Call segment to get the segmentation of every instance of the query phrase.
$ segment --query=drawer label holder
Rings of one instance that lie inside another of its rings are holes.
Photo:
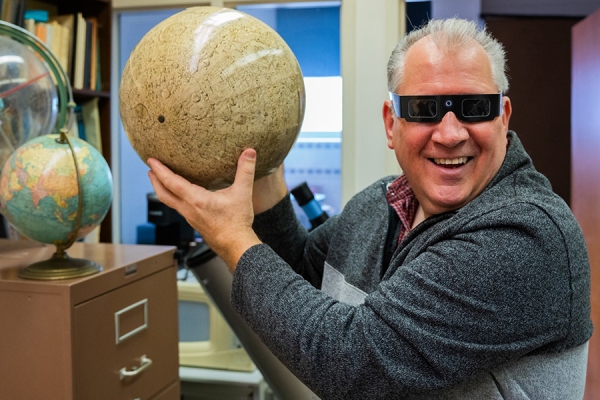
[[[118,311],[114,314],[115,324],[116,344],[118,344],[140,332],[148,328],[148,298],[142,300],[128,306]],[[143,316],[144,314],[143,324],[133,329],[126,333],[121,334],[120,329],[120,319],[122,315],[138,307],[143,307]]]

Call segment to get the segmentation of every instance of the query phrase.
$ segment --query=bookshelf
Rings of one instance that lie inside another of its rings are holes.
[[[66,61],[73,59],[72,66],[68,68],[72,86],[74,99],[78,106],[93,100],[97,102],[98,111],[96,115],[99,120],[101,151],[110,166],[111,156],[110,91],[111,29],[112,9],[110,0],[0,0],[4,2],[13,2],[13,10],[43,10],[47,11],[50,22],[60,16],[72,16],[77,22],[77,16],[80,12],[81,20],[93,20],[97,27],[97,33],[94,35],[98,45],[94,58],[98,60],[95,64],[95,75],[99,74],[99,78],[95,82],[91,82],[89,75],[85,85],[77,84],[75,76],[75,58],[72,52],[65,56]],[[100,233],[100,242],[112,242],[111,210],[102,222]],[[27,29],[26,22],[24,16],[12,14],[15,20],[8,22],[17,23]],[[77,23],[76,21],[70,41],[75,43]],[[89,39],[84,45],[90,46]],[[91,62],[86,67],[91,69]],[[86,73],[90,73],[88,69]]]

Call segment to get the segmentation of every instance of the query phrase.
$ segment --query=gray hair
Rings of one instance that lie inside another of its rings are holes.
[[[479,28],[475,22],[453,18],[442,20],[430,20],[427,24],[403,37],[395,47],[390,57],[387,68],[388,78],[388,88],[390,92],[395,92],[403,79],[406,55],[408,51],[416,42],[425,37],[431,35],[432,40],[439,46],[451,50],[457,49],[465,45],[472,39],[481,45],[489,57],[493,79],[499,92],[506,93],[509,87],[508,79],[506,73],[506,61],[504,47],[485,29]]]

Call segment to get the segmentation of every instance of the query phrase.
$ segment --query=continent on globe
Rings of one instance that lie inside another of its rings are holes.
[[[120,89],[120,111],[124,129],[131,144],[144,163],[150,158],[158,159],[175,172],[196,184],[214,190],[229,186],[233,181],[239,156],[245,148],[254,148],[257,152],[256,179],[269,174],[281,164],[296,140],[300,131],[305,109],[305,92],[301,70],[291,49],[275,31],[261,21],[237,10],[213,7],[192,7],[170,17],[158,24],[145,35],[132,52],[123,71]]]
[[[19,232],[28,238],[45,243],[60,245],[64,245],[74,238],[79,204],[79,191],[73,155],[68,145],[57,141],[60,135],[52,134],[38,137],[19,147],[7,160],[0,176],[0,211]],[[112,176],[106,160],[93,146],[78,138],[70,137],[70,141],[76,156],[81,182],[83,201],[80,229],[76,238],[84,237],[102,222],[112,202]]]

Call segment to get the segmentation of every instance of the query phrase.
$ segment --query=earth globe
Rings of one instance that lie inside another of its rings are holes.
[[[74,242],[98,226],[106,215],[112,201],[112,176],[105,158],[90,144],[68,134],[73,118],[74,103],[68,78],[55,57],[34,35],[19,27],[0,21],[0,86],[0,138],[7,147],[3,154],[0,177],[0,212],[20,234],[33,240],[55,245],[57,250],[50,259],[35,263],[19,271],[19,277],[30,279],[53,280],[86,276],[100,271],[102,267],[92,261],[70,257],[66,251]]]
[[[260,20],[234,9],[214,7],[190,7],[164,20],[149,31],[136,46],[130,55],[123,71],[120,88],[120,112],[125,132],[133,148],[145,163],[150,157],[158,159],[176,173],[196,184],[211,190],[217,190],[231,185],[234,179],[238,158],[245,148],[254,148],[257,152],[255,180],[270,173],[281,164],[299,135],[305,109],[305,89],[301,70],[296,58],[287,44],[274,30]]]

